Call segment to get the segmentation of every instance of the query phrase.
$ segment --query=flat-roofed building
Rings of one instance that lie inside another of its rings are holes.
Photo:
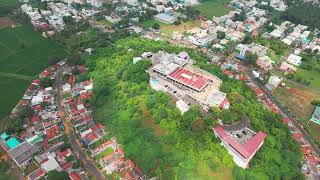
[[[177,17],[169,13],[160,13],[156,15],[153,17],[157,20],[167,24],[173,24],[176,20],[177,22]]]
[[[201,91],[208,85],[209,81],[206,77],[181,67],[177,67],[168,77],[168,78],[180,84],[196,91]]]
[[[26,142],[24,142],[17,146],[13,149],[9,150],[8,153],[9,155],[18,166],[21,167],[25,166],[31,160],[33,156],[37,154],[39,151],[35,146],[25,141]]]

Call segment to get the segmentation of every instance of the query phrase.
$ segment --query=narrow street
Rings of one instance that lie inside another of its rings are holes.
[[[66,114],[64,109],[62,105],[61,91],[63,72],[63,66],[62,68],[58,70],[55,76],[55,87],[57,95],[57,102],[59,111],[62,116],[61,117],[65,127],[65,133],[67,134],[71,148],[73,154],[77,157],[75,158],[80,159],[81,163],[92,178],[93,176],[95,180],[105,180],[107,179],[102,173],[95,165],[93,161],[90,158],[84,151],[84,150],[81,146],[81,144],[77,138],[69,121],[64,115]]]

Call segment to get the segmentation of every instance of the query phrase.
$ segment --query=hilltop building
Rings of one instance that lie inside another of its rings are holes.
[[[228,149],[229,154],[233,156],[233,161],[239,166],[243,168],[247,168],[250,161],[257,152],[261,147],[262,146],[267,135],[264,133],[260,131],[261,132],[256,133],[252,130],[246,127],[241,127],[241,125],[238,127],[234,126],[232,127],[224,128],[220,126],[213,128],[214,133],[216,137],[217,137],[222,141],[221,145]]]

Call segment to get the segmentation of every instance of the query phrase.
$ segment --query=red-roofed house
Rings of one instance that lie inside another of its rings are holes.
[[[42,169],[40,168],[38,169],[32,173],[27,176],[27,179],[30,180],[37,180],[44,176],[45,175],[45,171]]]
[[[41,121],[39,116],[33,116],[31,120],[32,121],[32,125],[35,125],[40,123]]]
[[[61,162],[61,161],[65,161],[65,157],[66,158],[72,155],[71,151],[69,150],[71,149],[67,149],[61,152],[57,153],[57,160]]]
[[[74,171],[75,172],[72,172],[69,174],[69,178],[72,180],[81,180],[81,178],[78,174],[78,173]]]
[[[294,132],[296,133],[292,133],[291,135],[297,142],[301,142],[302,140],[302,138],[301,140],[302,136],[300,132]]]
[[[249,162],[260,148],[262,146],[267,135],[261,131],[257,133],[255,133],[251,130],[247,128],[242,129],[238,131],[231,132],[225,131],[222,127],[218,126],[214,128],[213,129],[214,133],[217,137],[221,139],[222,143],[223,146],[227,148],[228,151],[233,157],[234,162],[239,166],[243,168],[247,168]]]
[[[52,126],[50,128],[46,129],[45,133],[49,141],[50,141],[57,138],[61,136],[63,134],[57,134],[60,133],[60,130],[58,126],[56,125]]]
[[[73,163],[70,161],[68,162],[61,167],[65,170],[63,171],[69,172],[71,169],[72,171]]]

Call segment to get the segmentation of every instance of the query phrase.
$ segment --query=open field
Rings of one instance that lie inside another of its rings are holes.
[[[195,9],[199,10],[201,13],[203,15],[210,19],[212,19],[213,16],[222,16],[227,14],[231,9],[224,4],[230,2],[230,0],[210,0],[206,2],[196,6],[195,5]]]
[[[294,84],[286,83],[287,87],[283,88],[279,88],[276,90],[274,95],[290,110],[292,114],[296,116],[297,119],[299,119],[309,132],[312,137],[318,141],[316,142],[320,142],[320,126],[315,124],[311,122],[306,126],[311,114],[313,113],[314,107],[310,104],[313,100],[318,99],[320,99],[320,93],[315,92],[302,87],[298,87],[293,85]]]
[[[310,71],[302,69],[299,69],[294,76],[298,78],[298,77],[311,82],[311,84],[309,86],[313,88],[318,89],[320,90],[320,72],[316,71],[314,71],[310,70]]]
[[[6,16],[13,10],[19,6],[19,1],[17,0],[0,0],[0,16]]]
[[[8,28],[0,29],[0,78],[0,90],[2,94],[0,98],[0,118],[1,118],[8,114],[21,97],[33,78],[49,65],[48,57],[53,56],[57,56],[61,58],[65,57],[65,53],[55,42],[48,39],[44,39],[39,33],[33,31],[32,25],[24,25],[14,28]]]
[[[161,25],[160,28],[160,32],[166,36],[167,37],[171,38],[173,33],[173,32],[177,32],[182,33],[190,29],[195,27],[199,27],[201,24],[202,23],[198,20],[194,20],[190,21],[184,22],[179,25]]]
[[[150,28],[156,23],[157,23],[161,26],[163,26],[168,25],[164,23],[154,19],[150,19],[148,20],[147,20],[143,22],[141,23],[143,24],[141,24],[143,28]]]
[[[6,7],[4,6],[9,7],[7,6],[12,7],[16,7],[19,3],[19,1],[17,0],[0,0],[0,7]]]
[[[8,17],[0,17],[0,29],[3,28],[12,27],[10,26],[15,25],[15,23]]]

